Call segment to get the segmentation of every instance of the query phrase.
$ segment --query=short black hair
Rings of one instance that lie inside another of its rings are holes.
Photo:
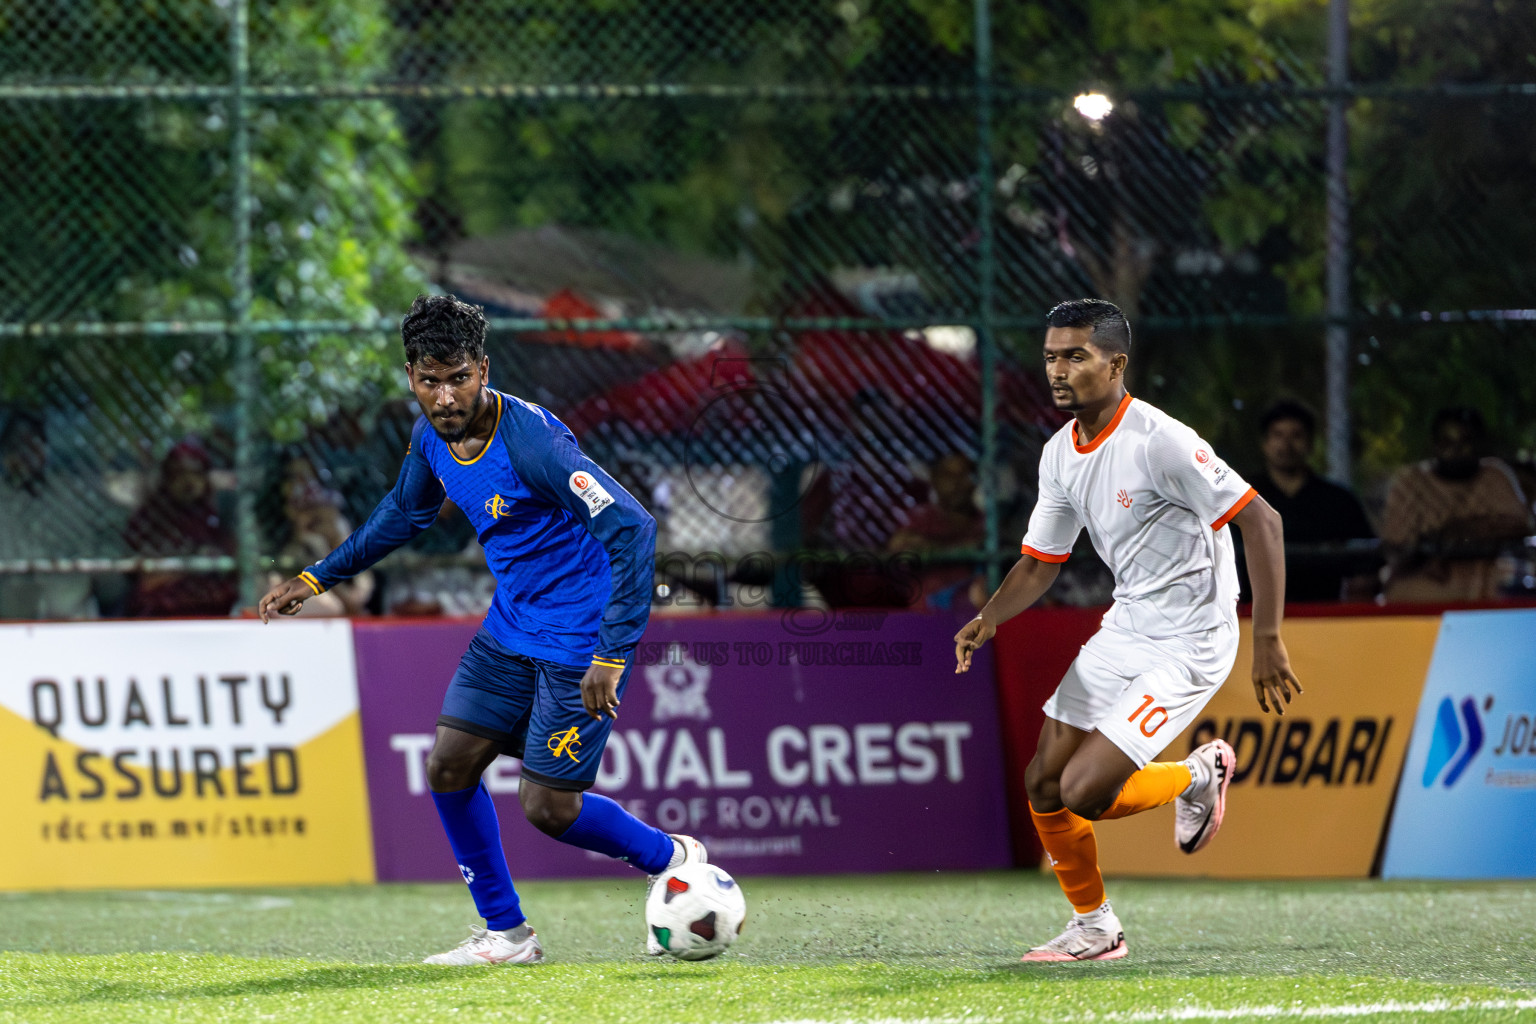
[[[1444,407],[1436,412],[1432,422],[1431,437],[1438,437],[1443,427],[1453,424],[1460,425],[1465,429],[1470,440],[1480,442],[1487,439],[1487,427],[1483,416],[1476,408],[1465,406]]]
[[[1290,399],[1282,399],[1273,403],[1263,414],[1260,420],[1260,435],[1266,435],[1275,423],[1288,420],[1298,422],[1302,425],[1309,438],[1316,438],[1317,420],[1315,414],[1305,405],[1298,401]]]
[[[414,366],[424,359],[443,364],[454,364],[462,359],[476,365],[483,359],[488,323],[482,307],[464,302],[452,295],[419,295],[402,321],[401,331],[407,362]]]
[[[1046,326],[1056,328],[1092,328],[1091,341],[1106,352],[1129,355],[1131,346],[1131,330],[1127,319],[1121,309],[1113,303],[1101,299],[1083,298],[1061,302],[1046,314]]]

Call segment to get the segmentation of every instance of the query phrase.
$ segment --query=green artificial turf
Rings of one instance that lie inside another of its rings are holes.
[[[0,894],[0,1022],[203,1021],[784,1021],[1247,1020],[1536,1021],[1536,885],[1516,883],[1111,881],[1110,890],[1132,951],[1120,962],[1021,966],[1020,951],[1059,932],[1069,912],[1052,880],[1032,873],[742,879],[749,903],[748,929],[726,957],[700,964],[651,960],[641,953],[640,880],[522,884],[524,906],[546,946],[546,964],[519,968],[427,968],[417,961],[462,939],[474,913],[462,885],[387,885],[358,888]]]

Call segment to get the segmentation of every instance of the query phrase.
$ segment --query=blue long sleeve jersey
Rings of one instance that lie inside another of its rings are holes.
[[[581,451],[572,433],[548,411],[510,395],[489,390],[497,415],[493,436],[474,460],[460,460],[423,417],[419,417],[396,485],[360,528],[324,559],[299,574],[317,593],[362,571],[433,525],[446,495],[473,523],[498,587],[483,625],[497,640],[512,651],[566,665],[626,664],[648,619],[654,568],[655,521],[639,502]]]

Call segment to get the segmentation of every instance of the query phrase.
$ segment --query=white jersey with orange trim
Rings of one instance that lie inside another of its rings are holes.
[[[1046,562],[1065,562],[1081,529],[1085,527],[1097,552],[1115,576],[1114,603],[1103,624],[1149,637],[1178,636],[1235,623],[1238,588],[1232,540],[1225,526],[1257,493],[1190,428],[1145,402],[1125,396],[1108,426],[1087,445],[1078,445],[1075,419],[1052,436],[1042,450],[1038,497],[1023,543],[1022,552]]]

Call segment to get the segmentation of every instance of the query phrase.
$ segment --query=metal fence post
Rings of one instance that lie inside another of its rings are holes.
[[[989,589],[995,590],[1000,585],[997,428],[997,354],[994,327],[995,260],[993,211],[992,118],[992,44],[989,0],[975,0],[975,69],[977,90],[978,286],[978,312],[977,333],[981,396],[980,478],[985,496],[986,572]]]
[[[1350,379],[1348,318],[1350,311],[1350,215],[1347,176],[1348,147],[1347,118],[1348,99],[1342,92],[1348,85],[1348,48],[1349,0],[1330,0],[1328,50],[1328,85],[1333,91],[1329,101],[1326,164],[1326,376],[1326,444],[1329,476],[1348,486],[1352,477],[1350,438],[1349,383]]]
[[[251,242],[251,163],[247,90],[249,70],[249,0],[232,0],[230,37],[231,59],[231,136],[233,247],[232,285],[229,309],[234,342],[233,361],[235,404],[236,539],[240,605],[253,605],[257,599],[259,538],[256,524],[254,426],[257,389],[254,344],[250,325],[252,301]]]

